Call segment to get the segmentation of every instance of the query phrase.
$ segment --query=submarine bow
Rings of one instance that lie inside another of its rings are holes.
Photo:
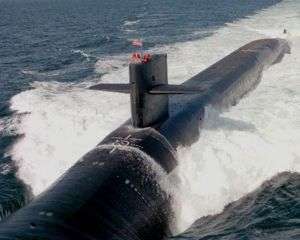
[[[134,239],[139,240],[164,239],[171,235],[170,227],[174,219],[171,206],[172,196],[166,189],[168,182],[168,176],[177,165],[176,147],[180,145],[190,145],[198,139],[201,123],[203,122],[206,106],[211,105],[220,109],[225,109],[235,104],[244,96],[256,87],[260,80],[263,70],[273,64],[280,62],[285,53],[289,53],[290,49],[287,41],[282,39],[262,39],[250,43],[240,48],[195,76],[180,85],[168,85],[167,78],[166,55],[154,55],[148,63],[130,64],[130,84],[121,85],[99,84],[90,89],[130,93],[132,118],[118,128],[110,134],[92,150],[85,155],[47,190],[38,196],[30,203],[3,220],[0,225],[0,239],[55,239],[59,240],[76,239],[84,240],[91,239]]]

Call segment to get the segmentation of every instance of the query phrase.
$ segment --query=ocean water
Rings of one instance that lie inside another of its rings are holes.
[[[178,197],[176,233],[186,231],[175,238],[188,239],[300,239],[300,174],[300,69],[300,2],[296,0],[277,1],[273,0],[249,1],[228,0],[224,1],[175,0],[155,1],[38,0],[0,0],[0,188],[0,212],[3,217],[25,204],[44,190],[107,134],[129,118],[129,100],[127,95],[89,91],[86,87],[99,82],[127,82],[129,58],[134,49],[130,43],[133,38],[143,38],[144,50],[151,52],[164,52],[168,54],[169,82],[176,83],[182,82],[249,41],[261,38],[274,37],[288,38],[292,45],[292,53],[284,58],[283,62],[270,68],[265,72],[261,83],[256,90],[227,112],[220,114],[208,107],[204,126],[199,141],[189,148],[178,148],[179,166],[174,173],[181,181]],[[283,35],[283,29],[287,29],[288,33]]]

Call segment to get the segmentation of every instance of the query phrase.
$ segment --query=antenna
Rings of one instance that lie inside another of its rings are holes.
[[[138,62],[130,63],[129,68],[129,84],[113,84],[105,83],[92,86],[88,89],[131,94],[130,95],[131,103],[131,114],[132,124],[134,127],[141,128],[152,126],[167,119],[169,115],[169,94],[200,94],[203,90],[200,88],[192,88],[182,85],[168,85],[167,60],[167,54],[155,54],[146,62]]]

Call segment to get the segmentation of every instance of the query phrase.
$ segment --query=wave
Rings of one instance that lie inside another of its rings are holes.
[[[95,71],[98,73],[102,74],[111,73],[127,66],[129,62],[129,57],[120,56],[118,57],[108,57],[100,59],[99,58],[95,64]]]
[[[140,21],[141,20],[128,20],[124,21],[123,25],[126,26],[130,26],[138,24]]]
[[[82,50],[72,50],[73,53],[78,53],[82,56],[86,58],[87,61],[90,61],[90,55],[86,53]]]
[[[34,194],[37,195],[45,189],[79,159],[89,149],[93,148],[99,141],[103,137],[111,131],[119,124],[127,119],[129,106],[127,96],[120,94],[119,96],[111,93],[102,94],[66,84],[49,83],[34,83],[34,90],[25,91],[12,98],[11,103],[11,109],[19,113],[24,112],[31,113],[24,116],[21,121],[15,124],[18,134],[26,135],[16,143],[9,152],[19,168],[18,175],[23,181],[31,186]],[[110,112],[109,109],[116,109]]]
[[[171,239],[189,239],[194,240],[203,239],[222,240],[229,239],[234,240],[245,239],[258,239],[262,240],[275,239],[283,239],[288,240],[299,239],[300,235],[299,230],[299,206],[296,205],[300,195],[300,173],[294,173],[284,172],[263,183],[259,188],[238,200],[227,205],[222,213],[204,217],[198,220],[184,233]]]
[[[34,75],[39,74],[37,73],[39,72],[30,70],[24,69],[20,71],[23,72],[21,73],[28,75]]]

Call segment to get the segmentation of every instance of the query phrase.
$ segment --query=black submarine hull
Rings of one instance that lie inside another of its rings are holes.
[[[163,190],[164,181],[167,175],[176,165],[175,152],[169,143],[158,132],[151,128],[138,130],[125,126],[108,137],[94,149],[81,158],[73,167],[46,191],[40,195],[32,202],[4,221],[0,227],[0,239],[82,239],[161,239],[170,234],[167,229],[172,217],[170,205],[170,195]],[[159,159],[155,162],[154,158]]]
[[[280,62],[285,54],[291,52],[289,43],[283,39],[262,39],[248,43],[193,77],[181,84],[188,87],[200,87],[204,90],[201,94],[193,95],[187,95],[171,96],[171,116],[159,127],[159,132],[166,137],[171,144],[175,148],[179,145],[188,146],[195,142],[199,137],[200,130],[199,126],[203,122],[205,107],[210,105],[221,111],[225,110],[232,106],[236,105],[238,101],[254,89],[258,85],[261,80],[263,71],[272,65]]]
[[[222,109],[234,104],[258,84],[263,69],[274,63],[279,62],[283,55],[289,51],[288,43],[281,39],[266,39],[253,42],[239,49],[189,80],[182,85],[206,87],[206,91],[192,96],[177,96],[171,97],[169,118],[162,122],[151,127],[137,129],[132,127],[129,121],[121,126],[109,135],[91,151],[84,156],[49,188],[30,203],[1,222],[0,227],[0,239],[83,239],[164,239],[171,235],[170,226],[173,220],[172,203],[172,196],[168,191],[168,175],[177,166],[176,151],[177,145],[191,145],[199,136],[199,126],[203,122],[206,106],[210,104]]]

